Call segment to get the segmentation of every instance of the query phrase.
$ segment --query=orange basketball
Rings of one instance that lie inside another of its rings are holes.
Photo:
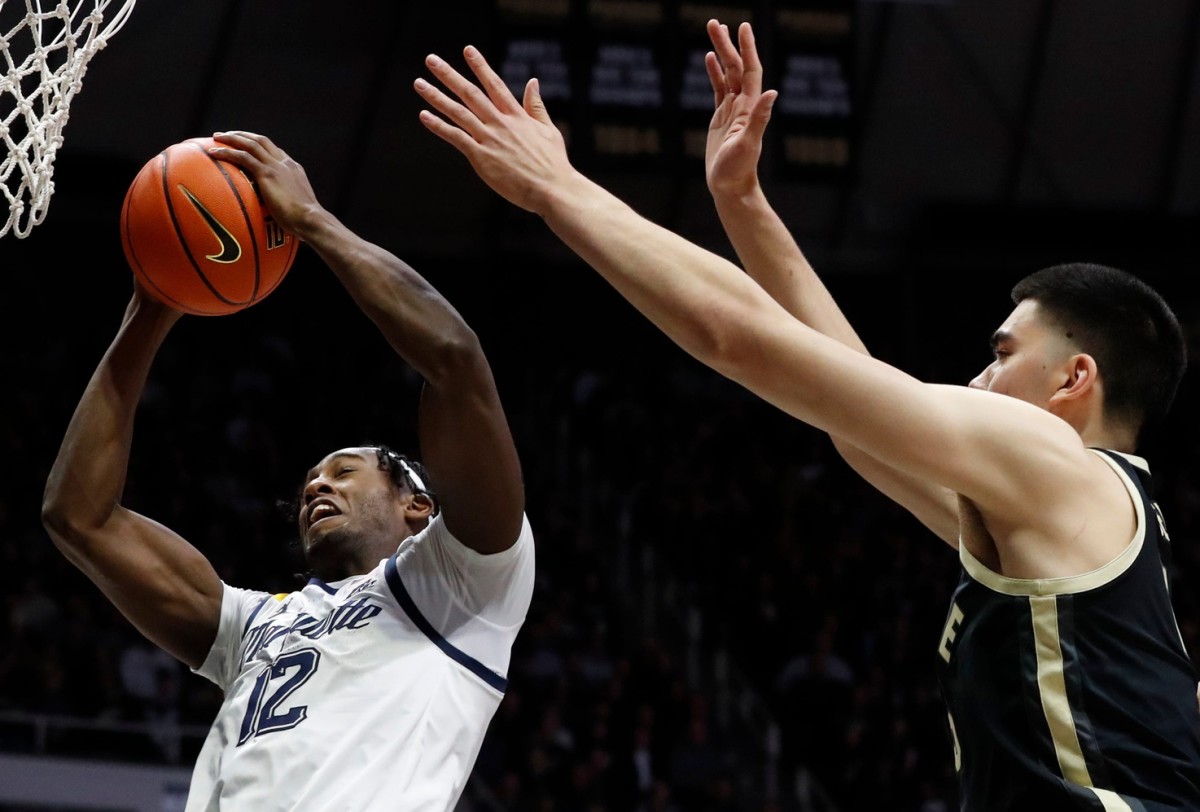
[[[190,314],[216,316],[237,312],[262,300],[278,286],[293,263],[300,241],[285,231],[267,213],[253,184],[240,168],[209,156],[207,149],[217,145],[213,138],[192,138],[168,147],[144,165],[129,187],[121,210],[120,225],[124,252],[133,272],[149,293],[165,305]]]

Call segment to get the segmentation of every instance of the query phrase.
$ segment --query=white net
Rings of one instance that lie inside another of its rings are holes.
[[[54,190],[53,168],[72,99],[80,90],[88,62],[126,22],[136,0],[61,0],[44,4],[39,0],[24,0],[24,13],[14,0],[0,0],[0,70],[0,145],[5,150],[0,162],[0,185],[4,198],[0,202],[0,237],[11,232],[21,239],[44,219]]]

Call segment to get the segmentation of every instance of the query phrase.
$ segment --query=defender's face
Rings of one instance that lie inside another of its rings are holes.
[[[1052,396],[1066,381],[1067,375],[1063,363],[1077,351],[1040,309],[1037,301],[1026,299],[1019,304],[992,337],[993,361],[969,383],[970,387],[1012,396],[1046,409]]]
[[[300,537],[306,558],[319,549],[323,557],[337,553],[335,549],[320,550],[326,547],[343,545],[348,542],[369,540],[376,532],[394,533],[397,523],[403,523],[402,502],[386,471],[380,469],[374,448],[347,448],[331,453],[309,471],[302,494],[298,521]]]

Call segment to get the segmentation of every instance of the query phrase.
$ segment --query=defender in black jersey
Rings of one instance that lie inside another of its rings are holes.
[[[1125,466],[1136,452],[1146,432],[1168,411],[1186,364],[1182,330],[1163,298],[1128,272],[1085,263],[1048,267],[1013,288],[1015,308],[991,340],[995,358],[969,387],[927,384],[871,357],[762,193],[756,166],[776,92],[762,90],[762,70],[749,23],[740,25],[736,47],[726,27],[711,19],[707,28],[715,49],[705,57],[716,104],[706,146],[706,175],[721,221],[746,271],[658,226],[577,171],[532,79],[519,102],[475,48],[463,49],[476,83],[434,54],[425,63],[439,87],[421,78],[413,86],[432,109],[421,112],[422,124],[465,156],[490,189],[534,214],[688,353],[792,415],[826,432],[853,468],[960,552],[968,573],[950,613],[940,647],[962,781],[963,808],[975,812],[1200,810],[1200,709],[1196,707],[1195,675],[1178,636],[1163,571],[1165,543],[1157,512]]]
[[[938,649],[939,675],[947,705],[956,768],[961,776],[963,810],[1086,809],[1112,811],[1200,810],[1197,766],[1200,762],[1200,716],[1195,695],[1196,677],[1176,625],[1168,587],[1169,541],[1161,511],[1153,500],[1149,467],[1143,458],[1106,450],[1093,450],[1110,464],[1130,492],[1137,517],[1137,530],[1128,547],[1107,565],[1079,576],[1039,580],[1005,578],[980,564],[965,547],[961,550],[962,572]]]

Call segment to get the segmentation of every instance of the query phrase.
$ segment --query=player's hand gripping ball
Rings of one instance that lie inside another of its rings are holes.
[[[169,307],[194,315],[224,315],[237,312],[262,300],[277,287],[293,264],[300,241],[282,229],[265,209],[250,178],[240,168],[210,156],[207,150],[217,145],[212,138],[200,137],[173,144],[146,163],[135,177],[126,194],[120,217],[121,236],[125,254],[133,271],[148,293]]]

